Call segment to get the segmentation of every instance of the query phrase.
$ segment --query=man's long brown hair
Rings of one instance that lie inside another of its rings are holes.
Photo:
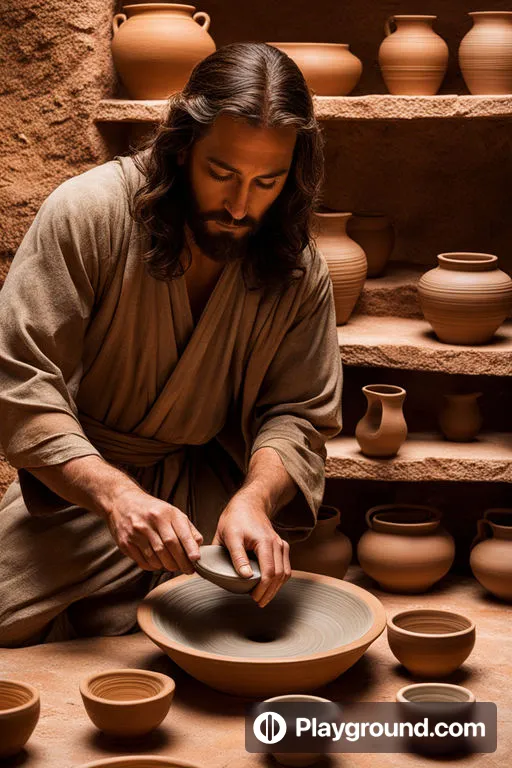
[[[178,165],[178,154],[188,151],[210,128],[222,112],[260,127],[293,126],[298,131],[290,171],[282,191],[266,213],[260,227],[249,239],[248,251],[243,263],[244,277],[256,287],[283,287],[303,271],[301,254],[311,241],[311,214],[318,201],[323,179],[323,150],[320,129],[314,115],[312,100],[302,74],[291,59],[274,47],[261,43],[239,43],[222,47],[197,65],[183,91],[171,98],[167,116],[147,142],[132,158],[147,180],[134,196],[132,215],[150,235],[151,248],[144,256],[150,274],[157,279],[168,280],[183,274],[180,258],[184,243],[184,226],[186,219],[186,197],[183,193],[183,166]]]

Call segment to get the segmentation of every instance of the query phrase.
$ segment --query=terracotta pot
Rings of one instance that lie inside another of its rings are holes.
[[[112,736],[131,737],[144,735],[158,727],[168,713],[175,691],[175,683],[171,678],[160,673],[135,669],[118,669],[93,674],[80,682],[80,690],[85,708],[94,725],[105,733]]]
[[[109,768],[114,765],[117,768],[202,768],[196,763],[187,762],[170,757],[163,757],[147,755],[132,755],[132,756],[109,758],[101,758],[100,760],[80,766],[79,768]]]
[[[333,286],[337,325],[346,324],[354,308],[363,287],[367,270],[367,263],[365,254],[362,248],[347,235],[346,229],[347,223],[352,214],[333,212],[331,213],[316,213],[315,218],[318,227],[317,244],[320,251],[327,262]]]
[[[411,673],[420,677],[445,677],[460,667],[470,654],[474,646],[476,632],[474,622],[462,615],[443,610],[413,609],[395,614],[387,621],[388,639],[391,650],[395,656]]]
[[[380,45],[378,57],[383,78],[390,93],[398,95],[433,95],[437,93],[446,72],[449,53],[447,43],[431,28],[437,16],[425,15],[396,15],[388,17],[385,27],[386,37]],[[396,24],[396,31],[392,31],[392,23]]]
[[[113,21],[112,55],[115,67],[131,96],[136,99],[165,99],[185,86],[195,65],[204,58],[215,51],[215,43],[207,32],[211,18],[204,12],[194,13],[194,6],[171,3],[141,3],[123,6],[125,13],[115,14]]]
[[[418,284],[418,293],[421,307],[425,317],[440,340],[446,343],[457,344],[482,344],[490,340],[496,331],[506,318],[512,306],[512,279],[497,267],[498,258],[494,255],[479,253],[456,253],[438,254],[439,266],[423,275]]]
[[[472,28],[463,39],[459,48],[459,61],[461,70],[470,93],[477,95],[512,94],[512,11],[489,11],[470,13],[474,23]]]
[[[512,509],[503,508],[501,509],[490,509],[485,512],[483,519],[478,521],[478,535],[473,541],[470,559],[470,564],[475,577],[483,587],[496,596],[508,601],[512,601]]]
[[[407,392],[402,388],[397,386],[385,384],[365,385],[362,390],[367,400],[367,411],[356,427],[355,435],[363,454],[370,457],[387,458],[396,455],[407,436],[407,425],[403,413],[403,404]]]
[[[312,690],[333,680],[355,663],[385,628],[385,613],[380,601],[367,591],[341,580],[300,571],[292,571],[292,577],[263,610],[246,595],[237,595],[224,591],[197,576],[180,576],[158,586],[147,595],[138,607],[138,621],[141,629],[185,671],[213,688],[231,694],[252,697],[277,695],[285,691],[292,693]]]
[[[367,277],[371,278],[379,276],[384,270],[391,255],[394,246],[395,236],[393,227],[388,217],[382,213],[356,213],[352,215],[347,224],[347,234],[362,247],[367,259]]]
[[[313,764],[322,758],[322,754],[310,753],[271,753],[277,762],[286,766],[291,766],[295,768],[302,768]],[[329,699],[303,694],[292,694],[273,697],[265,700],[264,704],[285,703],[289,702],[298,703],[326,704],[331,705],[332,703]]]
[[[362,63],[354,54],[350,52],[348,44],[315,43],[292,43],[272,42],[268,44],[277,48],[289,56],[301,70],[309,88],[315,95],[324,96],[340,96],[349,94],[356,87],[362,72]]]
[[[38,691],[31,685],[14,680],[0,679],[0,758],[6,758],[17,754],[24,746],[34,730],[39,719],[40,711],[40,700]]]
[[[371,508],[367,513],[366,520],[369,529],[364,533],[359,541],[357,551],[359,562],[365,573],[373,578],[385,590],[403,593],[415,593],[424,592],[448,572],[453,562],[455,553],[454,541],[451,535],[440,526],[441,515],[439,511],[431,507],[418,505],[390,504]]]
[[[474,440],[478,434],[482,426],[482,417],[478,403],[478,399],[482,394],[481,392],[471,393],[444,395],[444,403],[439,418],[440,427],[444,435],[448,440],[458,442],[468,442]]]
[[[292,568],[298,570],[321,574],[343,580],[352,557],[352,546],[349,539],[338,527],[340,519],[340,513],[338,509],[323,504],[319,510],[316,526],[306,540],[291,545],[290,557]]]

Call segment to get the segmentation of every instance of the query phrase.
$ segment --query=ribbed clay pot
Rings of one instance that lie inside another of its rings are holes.
[[[295,62],[302,72],[308,86],[315,95],[324,96],[340,96],[349,94],[356,87],[362,72],[362,63],[354,54],[350,52],[348,44],[272,42],[268,44],[277,48],[289,56]]]
[[[364,284],[367,271],[367,263],[366,256],[363,250],[346,232],[347,223],[352,214],[348,213],[329,212],[315,214],[318,229],[317,242],[318,247],[326,261],[328,266],[333,286],[337,325],[346,324],[353,310]]]
[[[379,276],[384,270],[391,255],[394,246],[395,238],[394,230],[389,218],[385,214],[367,212],[369,213],[354,213],[349,220],[347,226],[347,234],[362,247],[367,259],[367,277],[371,278]]]
[[[439,421],[441,429],[446,439],[456,442],[469,442],[475,439],[479,432],[482,426],[482,415],[478,403],[478,398],[483,394],[480,392],[444,395],[444,402],[439,417]]]
[[[202,12],[195,13],[195,6],[171,3],[139,3],[124,6],[124,13],[116,14],[113,19],[112,55],[115,67],[133,99],[165,99],[185,86],[195,65],[217,49],[207,30],[211,24],[209,14]]]
[[[407,436],[407,425],[403,413],[403,405],[406,395],[406,390],[398,386],[383,384],[365,385],[362,390],[366,397],[368,405],[366,413],[356,426],[355,435],[362,452],[367,456],[375,458],[388,458],[396,455]]]
[[[0,679],[0,758],[10,757],[20,752],[30,737],[35,728],[40,716],[40,699],[38,691],[31,685],[21,682],[5,679]]]
[[[512,509],[503,508],[501,509],[490,509],[485,512],[483,518],[478,521],[478,535],[473,541],[470,559],[470,564],[475,577],[485,589],[502,599],[508,601],[512,601]]]
[[[438,267],[429,271],[422,276],[418,284],[418,293],[422,311],[439,339],[445,343],[475,345],[488,342],[508,315],[512,306],[512,279],[505,273],[498,269],[498,258],[493,254],[455,252],[438,255]]]
[[[459,59],[460,67],[469,91],[475,95],[512,94],[512,11],[488,11],[470,13],[474,23],[472,28],[463,39],[459,48]]]
[[[380,45],[378,57],[383,78],[390,93],[397,95],[433,95],[437,93],[446,72],[448,61],[448,47],[444,40],[433,30],[432,25],[437,16],[425,15],[396,15],[388,17],[385,27],[386,37]],[[392,31],[393,21],[396,26],[396,31]]]
[[[374,507],[368,510],[366,517],[368,529],[359,540],[357,552],[359,562],[364,572],[375,580],[383,590],[402,593],[417,593],[424,592],[448,572],[454,560],[455,550],[453,537],[440,525],[441,515],[439,511],[431,507],[419,505],[392,504]]]
[[[293,569],[316,573],[340,579],[344,578],[352,556],[352,546],[350,540],[338,527],[340,519],[340,513],[338,509],[323,504],[318,511],[317,524],[307,539],[296,543],[291,546],[290,555],[291,565]]]

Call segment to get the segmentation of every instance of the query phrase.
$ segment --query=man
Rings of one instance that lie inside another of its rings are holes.
[[[324,487],[325,440],[340,430],[341,371],[331,286],[326,265],[311,245],[310,215],[322,181],[321,141],[310,97],[300,71],[286,56],[264,43],[226,46],[197,65],[184,91],[171,101],[168,116],[143,152],[104,164],[63,183],[46,199],[16,254],[0,297],[0,441],[7,458],[18,469],[19,479],[9,487],[0,507],[0,646],[17,646],[63,637],[122,634],[135,627],[137,602],[157,583],[177,570],[192,574],[202,541],[225,544],[240,576],[252,575],[246,551],[255,551],[263,577],[251,596],[264,608],[290,575],[289,540],[306,536],[313,525]]]

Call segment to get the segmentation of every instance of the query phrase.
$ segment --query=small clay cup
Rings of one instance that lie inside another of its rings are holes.
[[[169,710],[175,691],[175,681],[166,675],[150,671],[135,669],[116,669],[94,674],[81,681],[80,690],[86,711],[94,725],[109,736],[136,737],[152,732],[163,721]]]
[[[200,559],[194,563],[195,569],[200,576],[213,583],[233,593],[240,594],[252,591],[257,585],[261,578],[258,560],[251,554],[247,555],[254,575],[250,577],[240,576],[234,568],[228,549],[218,545],[204,545],[199,548],[200,554]]]
[[[315,753],[271,753],[277,762],[283,765],[299,768],[311,765],[317,762],[323,755]],[[328,699],[305,694],[289,694],[273,697],[265,700],[264,704],[275,703],[295,702],[300,703],[324,703],[331,704],[332,702]]]
[[[467,658],[473,649],[476,631],[474,622],[465,616],[448,611],[428,609],[415,609],[400,612],[388,619],[387,626],[389,647],[397,659],[414,675],[427,678],[445,677],[458,669]]]
[[[21,682],[5,679],[0,679],[0,758],[6,758],[17,754],[24,746],[34,730],[40,716],[40,700],[38,691],[31,685]]]

